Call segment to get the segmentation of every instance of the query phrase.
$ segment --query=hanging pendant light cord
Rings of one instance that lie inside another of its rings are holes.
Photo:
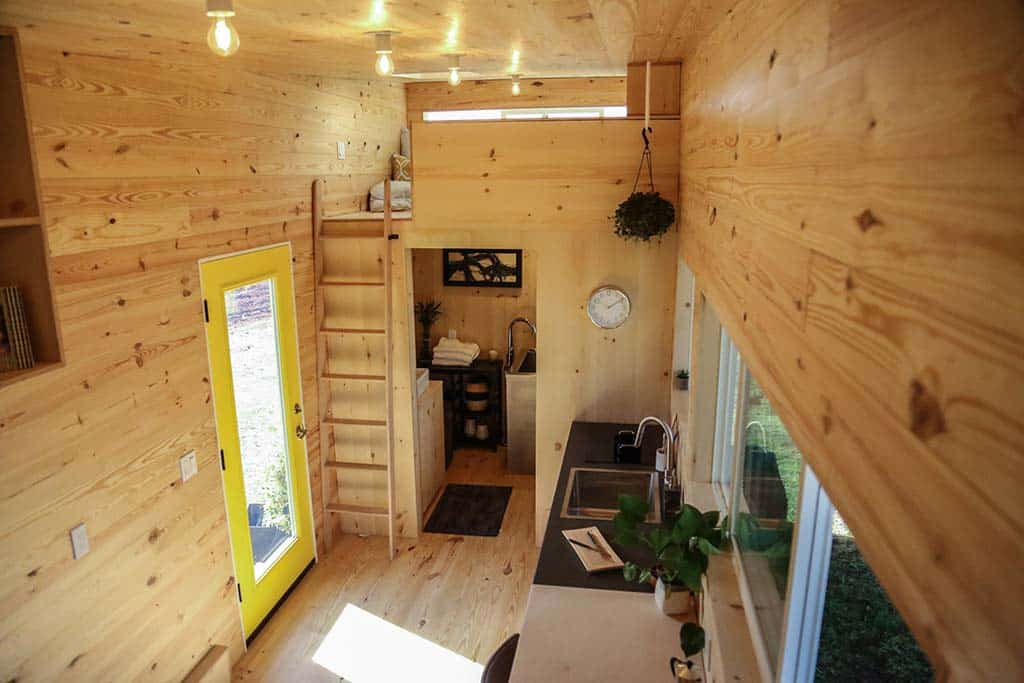
[[[636,193],[640,177],[646,161],[648,171],[650,188],[651,192],[655,192],[653,176],[653,166],[652,157],[648,135],[648,131],[653,132],[653,130],[645,127],[642,131],[642,136],[644,143],[644,147],[637,173],[635,178],[632,192]]]

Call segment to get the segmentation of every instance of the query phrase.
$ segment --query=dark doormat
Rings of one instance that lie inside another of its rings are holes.
[[[512,487],[454,484],[449,483],[424,528],[424,532],[461,535],[486,536],[497,536],[500,531],[504,516],[512,491]]]

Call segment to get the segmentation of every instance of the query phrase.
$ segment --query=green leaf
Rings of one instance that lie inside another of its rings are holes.
[[[649,506],[641,496],[621,494],[618,497],[619,508],[620,512],[637,521],[643,521],[646,517],[649,510]]]
[[[623,577],[628,582],[636,582],[640,573],[639,568],[637,565],[631,562],[625,562],[623,568]]]
[[[614,517],[613,521],[616,531],[615,540],[619,543],[629,546],[635,546],[641,543],[640,535],[636,529],[636,524],[632,522],[624,516],[620,514]]]
[[[712,510],[703,513],[702,517],[704,522],[705,529],[709,531],[714,529],[718,525],[720,513],[716,510]]]
[[[697,549],[706,556],[708,556],[719,553],[719,550],[708,540],[704,538],[700,538],[697,542]]]
[[[667,547],[673,542],[672,534],[661,528],[655,528],[648,533],[648,538],[656,554],[660,557]]]
[[[687,622],[682,624],[680,631],[680,646],[686,657],[691,657],[701,652],[705,646],[705,633],[703,628],[697,624],[692,622]]]
[[[675,569],[678,580],[685,584],[691,591],[698,592],[701,590],[701,584],[702,568],[699,561],[686,559],[676,564]]]
[[[685,505],[676,521],[674,529],[678,538],[686,540],[699,533],[703,524],[703,520],[700,512],[694,507],[690,505]]]
[[[640,574],[637,580],[637,583],[648,584],[652,577],[652,573],[650,569],[644,569]]]

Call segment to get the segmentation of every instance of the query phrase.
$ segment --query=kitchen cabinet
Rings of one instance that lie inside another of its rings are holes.
[[[443,382],[435,380],[429,382],[427,388],[418,395],[417,402],[418,440],[416,454],[420,511],[425,511],[433,501],[444,483],[446,466],[445,459],[445,436],[444,413]]]

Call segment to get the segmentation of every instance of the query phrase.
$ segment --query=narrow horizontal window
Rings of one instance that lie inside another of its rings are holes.
[[[459,110],[429,111],[423,112],[423,120],[429,122],[454,121],[534,120],[547,119],[583,119],[626,118],[626,106],[593,106],[591,107],[558,107],[536,108]]]

